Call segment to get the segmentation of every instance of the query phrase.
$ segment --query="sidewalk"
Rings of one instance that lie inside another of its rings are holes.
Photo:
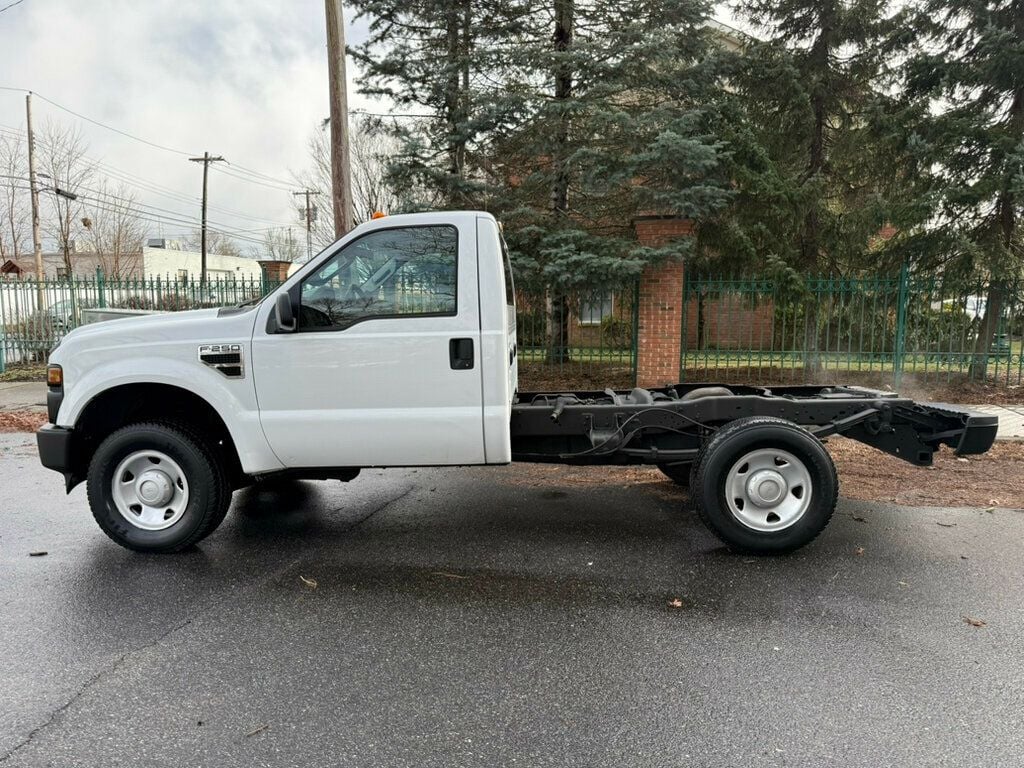
[[[999,426],[996,440],[1011,440],[1024,441],[1024,405],[1001,406],[997,405],[977,405],[968,407],[975,411],[998,416],[999,420]]]
[[[0,411],[46,409],[46,384],[42,382],[9,382],[0,384]]]
[[[46,385],[41,382],[26,382],[24,383],[0,383],[0,411],[23,410],[46,410]],[[998,440],[1011,440],[1024,441],[1024,405],[999,406],[995,405],[972,405],[967,407],[973,410],[999,416]]]

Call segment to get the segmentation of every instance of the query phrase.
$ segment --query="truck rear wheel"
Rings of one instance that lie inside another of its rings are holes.
[[[825,528],[835,509],[838,491],[838,480],[832,459],[822,443],[810,433],[796,424],[779,418],[754,416],[738,419],[721,427],[703,447],[694,468],[691,492],[698,513],[707,526],[734,551],[752,554],[780,554],[790,552],[810,542]]]
[[[150,552],[178,552],[194,544],[213,531],[223,518],[231,499],[231,489],[218,457],[204,443],[201,437],[182,427],[160,423],[142,423],[127,426],[115,431],[101,443],[90,463],[87,480],[88,499],[94,516],[103,531],[118,544],[132,550]]]
[[[691,472],[693,465],[690,463],[677,463],[675,464],[658,464],[657,467],[663,474],[678,485],[688,488],[690,484]]]

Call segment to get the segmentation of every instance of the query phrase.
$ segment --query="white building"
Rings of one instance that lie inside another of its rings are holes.
[[[199,252],[146,246],[142,249],[140,269],[140,276],[144,279],[164,279],[177,280],[182,282],[200,280],[202,258]],[[258,280],[261,276],[261,269],[257,260],[253,258],[207,253],[207,276],[210,281],[245,279]]]

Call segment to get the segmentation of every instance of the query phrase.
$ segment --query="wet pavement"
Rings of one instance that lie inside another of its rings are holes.
[[[369,471],[350,484],[298,482],[239,492],[225,525],[196,549],[174,557],[128,553],[105,539],[87,511],[83,487],[64,497],[59,476],[39,468],[30,435],[0,435],[0,764],[6,766],[572,766],[1019,765],[1024,746],[1024,556],[1024,513],[1009,510],[915,509],[842,501],[832,524],[813,545],[790,557],[764,560],[730,555],[697,521],[680,490],[661,482],[628,486],[561,482],[559,472],[533,473],[530,468]]]

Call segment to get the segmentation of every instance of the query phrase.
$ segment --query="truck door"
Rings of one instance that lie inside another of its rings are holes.
[[[287,467],[450,465],[484,463],[476,239],[473,218],[466,217],[468,226],[444,223],[375,228],[350,241],[338,251],[305,271],[289,291],[298,307],[296,332],[276,333],[266,323],[257,322],[253,340],[253,367],[262,427],[272,449]]]

